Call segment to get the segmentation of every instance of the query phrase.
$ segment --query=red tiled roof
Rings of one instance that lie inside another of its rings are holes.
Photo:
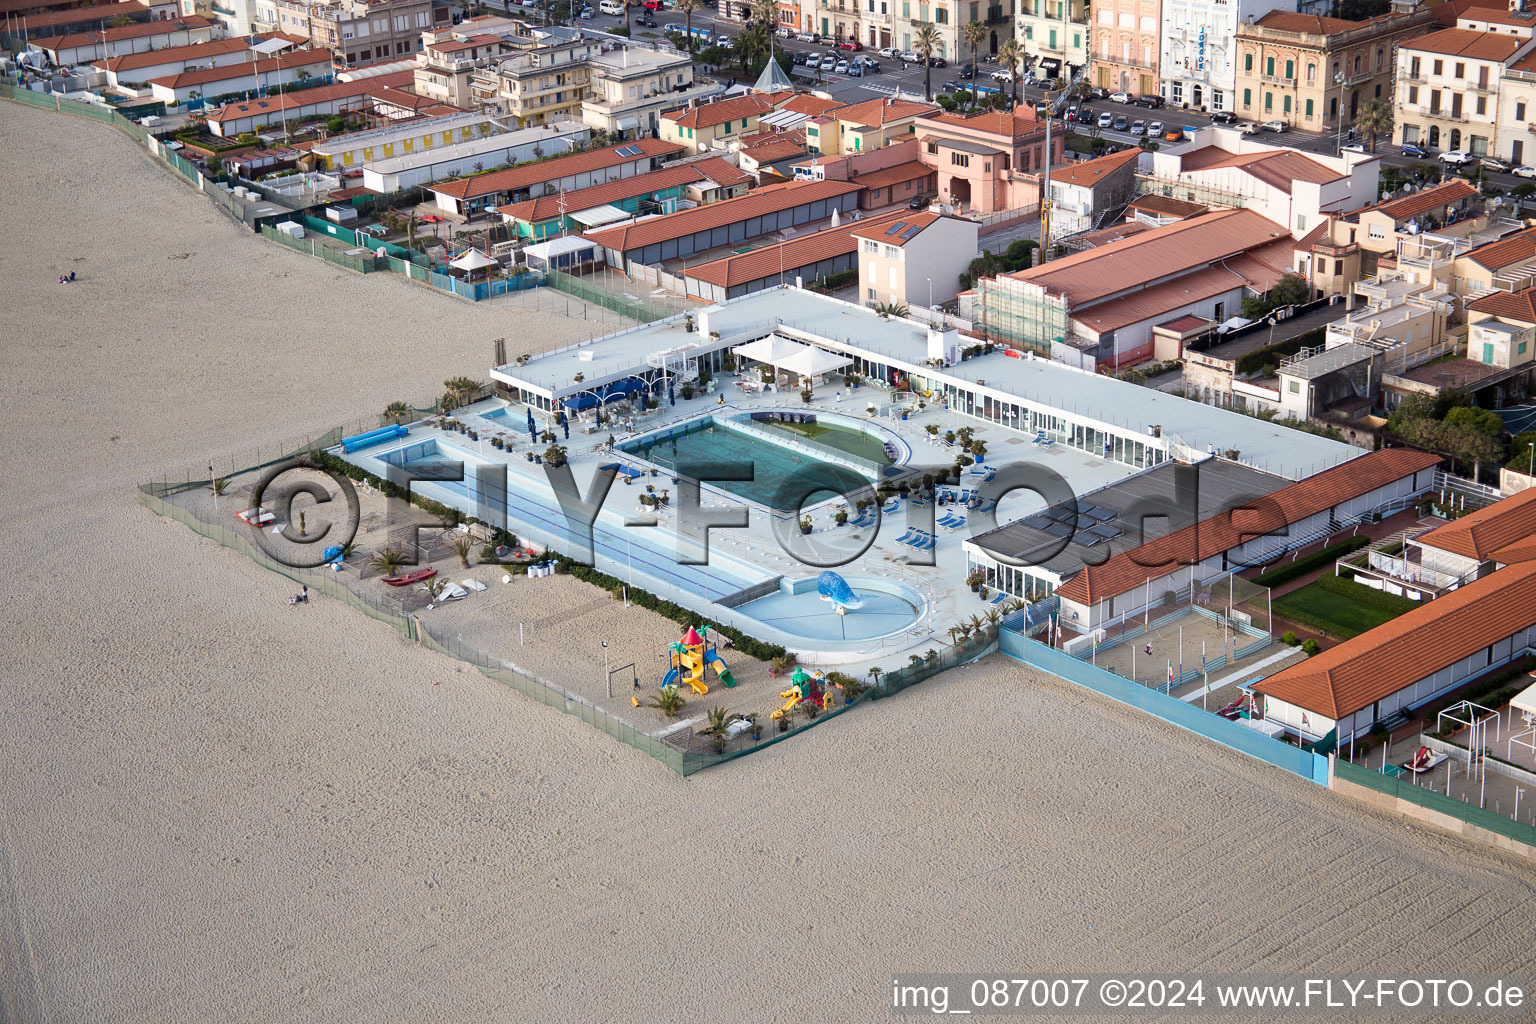
[[[1265,14],[1254,22],[1256,26],[1279,31],[1327,35],[1349,31],[1359,28],[1364,23],[1360,22],[1280,10],[1274,10]]]
[[[1175,310],[1244,286],[1248,281],[1234,270],[1217,264],[1085,309],[1072,311],[1071,319],[1097,335],[1169,313]]]
[[[1198,563],[1262,535],[1269,534],[1418,472],[1439,465],[1439,456],[1408,449],[1384,449],[1367,453],[1308,478],[1279,489],[1258,502],[1217,515],[1133,549],[1116,553],[1100,565],[1087,567],[1056,591],[1063,599],[1089,605],[1126,593],[1145,583],[1149,576],[1165,576],[1173,567]]]
[[[1187,218],[1204,212],[1209,208],[1201,204],[1158,195],[1144,195],[1136,199],[1129,205],[1129,209],[1145,211],[1163,216]]]
[[[706,128],[737,120],[758,118],[774,109],[772,104],[758,94],[749,94],[702,105],[691,108],[664,112],[660,118],[682,128]]]
[[[629,143],[623,143],[593,151],[578,153],[482,175],[429,185],[431,191],[459,199],[501,192],[510,192],[572,175],[680,152],[683,147],[658,139],[644,139]],[[639,147],[640,153],[620,156],[618,150]]]
[[[148,7],[134,0],[124,0],[124,2],[102,4],[63,10],[56,10],[41,14],[22,15],[12,19],[18,23],[23,23],[28,33],[59,25],[71,25],[102,21],[120,16],[135,18],[149,15]],[[29,6],[29,0],[22,0],[22,6]]]
[[[820,116],[846,104],[841,101],[823,98],[810,94],[797,94],[781,105],[777,109],[813,116]]]
[[[856,251],[858,243],[854,237],[854,225],[843,224],[743,253],[735,254],[689,268],[685,277],[720,287],[727,288],[771,277],[781,272],[791,276],[803,268]],[[861,228],[888,224],[902,215],[898,211],[858,223]]]
[[[228,104],[218,110],[208,113],[209,122],[219,122],[250,117],[279,116],[285,111],[357,96],[372,95],[399,85],[411,83],[415,71],[408,70],[353,82],[337,82],[292,93],[273,95],[261,99]]]
[[[854,180],[871,190],[908,181],[926,178],[934,171],[919,161],[911,161],[859,175]]]
[[[1477,188],[1465,179],[1457,178],[1433,187],[1359,211],[1357,213],[1378,212],[1385,214],[1397,223],[1424,212],[1478,193]]]
[[[713,156],[698,160],[691,161],[689,165],[701,171],[709,181],[723,188],[729,188],[752,181],[751,176],[722,157]]]
[[[871,100],[832,109],[827,116],[856,125],[871,126],[880,126],[912,118],[939,109],[934,105],[922,102],[876,98]]]
[[[1300,180],[1321,184],[1339,180],[1344,176],[1294,150],[1287,149],[1245,153],[1230,153],[1213,146],[1187,154],[1182,161],[1181,172],[1185,173],[1219,168],[1235,168],[1240,169],[1286,194],[1291,194],[1291,181]]]
[[[331,64],[332,56],[327,50],[301,50],[282,54],[274,58],[153,78],[148,83],[174,89],[291,69]]]
[[[628,251],[671,239],[685,237],[699,232],[861,190],[859,184],[837,181],[815,181],[811,182],[787,182],[762,188],[744,196],[585,234],[589,241],[613,250]]]
[[[1414,541],[1468,558],[1483,561],[1491,559],[1500,550],[1536,535],[1536,488],[1529,488],[1462,517],[1436,527],[1418,536]]]
[[[1336,721],[1366,707],[1531,625],[1536,619],[1536,561],[1509,566],[1419,606],[1371,630],[1253,684],[1256,691]]]
[[[629,176],[589,187],[549,196],[543,196],[499,207],[498,212],[506,219],[537,223],[558,217],[562,211],[573,213],[624,200],[656,193],[704,179],[706,174],[695,164],[685,164],[638,175]]]
[[[1118,152],[1087,161],[1074,162],[1066,167],[1053,173],[1053,181],[1084,187],[1090,187],[1105,180],[1112,173],[1136,162],[1141,152],[1139,148],[1128,148]]]
[[[1505,237],[1478,247],[1467,253],[1467,257],[1480,266],[1493,270],[1497,270],[1536,255],[1536,227],[1521,230]]]
[[[862,222],[851,231],[854,236],[878,240],[884,244],[900,247],[919,236],[924,229],[941,219],[941,214],[923,211],[901,213],[895,220],[894,224],[885,219],[870,223]],[[918,231],[908,231],[915,226]]]
[[[1504,60],[1529,41],[1518,36],[1455,28],[1448,28],[1414,38],[1402,40],[1398,45],[1401,50],[1436,53],[1480,60],[1497,61]]]
[[[1476,301],[1469,306],[1469,310],[1486,313],[1525,323],[1536,324],[1536,287],[1529,287],[1518,292],[1496,292]]]
[[[962,128],[995,136],[1010,139],[1044,129],[1044,124],[1037,119],[1033,109],[1021,106],[1018,110],[1012,113],[994,110],[969,114],[943,112],[924,116],[925,127],[939,125]]]
[[[117,27],[107,27],[99,30],[31,39],[31,45],[43,50],[53,51],[99,45],[104,37],[109,43],[184,30],[192,30],[212,27],[213,23],[207,19],[199,16],[189,16],[173,20],[146,22]]]
[[[136,69],[180,62],[195,63],[203,58],[226,55],[250,50],[252,43],[246,36],[232,39],[225,39],[103,58],[92,62],[92,66],[119,73]]]

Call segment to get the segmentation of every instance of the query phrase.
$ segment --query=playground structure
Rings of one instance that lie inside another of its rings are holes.
[[[821,600],[831,603],[836,613],[842,615],[851,610],[857,610],[863,606],[863,599],[857,596],[845,579],[836,572],[824,571],[819,576],[817,582],[817,591]]]
[[[779,719],[789,714],[800,704],[808,701],[822,708],[829,709],[834,706],[834,697],[831,691],[822,687],[823,673],[808,673],[802,668],[797,668],[790,679],[790,687],[780,693],[781,697],[788,698],[786,704],[772,713],[771,718]]]
[[[677,642],[670,645],[671,667],[661,683],[663,687],[683,682],[689,683],[696,694],[705,695],[708,691],[706,671],[713,671],[727,688],[737,685],[734,676],[713,647],[707,647],[705,641],[691,625],[686,634]]]

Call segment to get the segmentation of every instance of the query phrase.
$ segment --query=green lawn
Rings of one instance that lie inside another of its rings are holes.
[[[1320,629],[1331,636],[1348,640],[1396,617],[1390,612],[1358,603],[1345,596],[1327,591],[1313,583],[1273,600],[1272,609],[1274,614],[1304,625]]]

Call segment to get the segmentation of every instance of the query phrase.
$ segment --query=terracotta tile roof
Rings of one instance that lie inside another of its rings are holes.
[[[940,214],[925,211],[921,212],[913,212],[909,211],[891,219],[885,219],[872,223],[862,222],[852,230],[852,234],[857,237],[879,240],[883,244],[901,247],[920,236],[921,232],[942,218]]]
[[[689,109],[682,109],[664,112],[660,118],[682,128],[706,128],[741,119],[754,119],[772,111],[774,105],[758,94],[749,94],[702,105]]]
[[[585,234],[585,238],[599,245],[622,252],[681,237],[860,190],[862,186],[853,183],[833,181],[787,182],[761,188],[747,195],[691,209]]]
[[[42,30],[51,26],[85,24],[95,21],[102,21],[120,16],[137,17],[149,14],[148,8],[135,0],[124,0],[124,2],[103,4],[52,11],[43,14],[23,15],[27,32]],[[21,6],[36,6],[34,0],[22,0]]]
[[[881,126],[913,118],[938,109],[935,105],[921,102],[878,98],[833,109],[827,116],[852,124],[866,126]]]
[[[685,277],[720,287],[728,288],[772,277],[783,271],[789,278],[803,268],[856,251],[858,243],[853,234],[855,225],[843,224],[743,253],[731,255],[689,268]],[[886,224],[897,219],[901,215],[894,212],[880,217],[859,222],[857,226],[870,227]]]
[[[122,55],[93,61],[92,66],[116,72],[132,71],[139,68],[178,63],[197,63],[200,59],[248,51],[252,44],[247,37],[238,37]]]
[[[1253,684],[1256,691],[1335,720],[1362,709],[1531,625],[1536,619],[1536,562],[1524,562],[1498,571],[1423,604],[1367,632]]]
[[[941,125],[955,127],[988,134],[1001,138],[1011,139],[1044,130],[1044,124],[1036,118],[1033,109],[1021,106],[1015,113],[992,110],[970,114],[944,112],[923,116],[924,127],[930,128]]]
[[[1497,292],[1476,301],[1469,306],[1469,310],[1487,313],[1523,323],[1536,324],[1536,287],[1530,287],[1517,292]]]
[[[1079,307],[1144,283],[1155,270],[1161,276],[1201,267],[1280,239],[1289,240],[1289,233],[1252,209],[1222,209],[1186,219],[1097,248],[1055,259],[1043,266],[1013,273],[1006,276],[1043,286],[1052,293],[1070,296],[1073,305]]]
[[[1138,148],[1128,148],[1121,151],[1091,160],[1071,163],[1065,170],[1053,171],[1053,181],[1083,187],[1090,187],[1105,180],[1112,173],[1136,162],[1141,152]]]
[[[694,164],[685,164],[644,174],[625,177],[586,188],[540,197],[497,207],[503,219],[538,223],[556,218],[563,211],[573,213],[674,188],[705,179],[705,173]]]
[[[913,180],[923,179],[933,173],[932,169],[926,166],[920,161],[910,161],[856,176],[855,181],[869,189],[876,189]]]
[[[1326,35],[1349,31],[1359,28],[1364,23],[1355,21],[1277,10],[1273,10],[1256,20],[1255,26],[1280,31]]]
[[[461,112],[460,108],[441,102],[431,97],[419,95],[397,86],[384,86],[367,91],[369,95],[380,102],[385,103],[426,116],[438,116]],[[378,82],[379,78],[364,81]]]
[[[1487,269],[1498,270],[1536,255],[1536,227],[1521,230],[1498,240],[1478,247],[1467,253],[1467,258]]]
[[[1279,150],[1245,153],[1232,153],[1210,146],[1186,155],[1182,161],[1181,173],[1220,168],[1238,168],[1286,194],[1291,194],[1291,181],[1299,180],[1322,184],[1338,180],[1345,177],[1295,150]]]
[[[38,38],[30,40],[31,45],[39,49],[53,51],[99,45],[104,37],[110,43],[183,30],[211,28],[214,23],[200,16],[188,16],[169,21],[158,21],[139,23],[114,28],[110,27],[99,30]]]
[[[1500,368],[1462,357],[1424,364],[1398,374],[1405,379],[1442,388],[1464,389],[1502,372]]]
[[[265,60],[206,69],[150,79],[149,83],[171,88],[182,88],[243,77],[297,68],[330,65],[332,58],[331,52],[324,50],[301,50],[287,53]]]
[[[798,129],[790,132],[774,133],[761,133],[749,144],[740,145],[740,153],[759,163],[769,163],[806,154],[804,131]]]
[[[1297,240],[1293,246],[1293,251],[1310,252],[1312,245],[1327,236],[1332,218],[1325,216],[1319,224],[1301,238]]]
[[[209,122],[229,121],[253,117],[280,116],[283,111],[355,96],[373,95],[392,86],[411,82],[415,76],[412,70],[405,71],[354,82],[337,82],[296,92],[269,96],[261,99],[228,104],[208,115]]]
[[[704,159],[693,161],[688,165],[702,172],[709,181],[721,187],[730,188],[743,183],[751,183],[751,176],[722,157],[712,156]]]
[[[1213,322],[1199,315],[1187,314],[1166,323],[1157,325],[1163,328],[1180,333],[1184,333],[1209,326]]]
[[[1436,23],[1453,27],[1464,13],[1471,18],[1489,14],[1495,11],[1502,12],[1507,8],[1508,0],[1449,0],[1433,7]]]
[[[1457,178],[1436,186],[1361,210],[1356,213],[1375,212],[1383,213],[1396,222],[1401,222],[1426,211],[1478,194],[1478,189],[1465,179]]]
[[[1209,208],[1200,204],[1164,196],[1146,195],[1135,199],[1128,208],[1134,210],[1142,210],[1162,216],[1170,216],[1188,218],[1204,212]]]
[[[1100,334],[1163,315],[1208,298],[1245,286],[1246,278],[1218,264],[1114,299],[1071,314],[1071,320],[1090,331]]]
[[[1278,530],[1411,475],[1438,465],[1441,460],[1435,455],[1407,449],[1384,449],[1368,453],[1282,488],[1249,507],[1233,509],[1127,551],[1118,552],[1099,566],[1089,566],[1056,591],[1063,599],[1089,605],[1123,594],[1143,585],[1148,578],[1166,575],[1178,566],[1198,563],[1252,539]]]
[[[778,109],[785,110],[810,116],[819,116],[846,104],[841,101],[819,97],[811,94],[796,94],[787,101],[781,104]]]
[[[1414,538],[1417,542],[1482,562],[1493,558],[1497,551],[1536,535],[1536,488],[1530,488],[1457,519],[1440,525]]]
[[[463,199],[495,193],[515,191],[575,174],[678,153],[684,148],[659,139],[644,139],[629,143],[623,143],[598,150],[573,154],[522,166],[427,186],[431,191],[459,199]],[[641,153],[630,155],[619,154],[618,150],[639,147]]]
[[[1402,40],[1398,45],[1401,50],[1435,53],[1489,61],[1503,61],[1529,41],[1518,36],[1455,28],[1448,28],[1414,38]]]
[[[1129,237],[1154,230],[1152,226],[1137,221],[1129,221],[1076,236],[1074,242],[1089,249],[1100,248]]]

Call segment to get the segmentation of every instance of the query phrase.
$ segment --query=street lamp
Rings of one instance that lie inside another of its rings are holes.
[[[1531,442],[1528,446],[1531,452],[1530,471],[1527,475],[1536,476],[1536,442]]]
[[[1335,80],[1339,87],[1339,96],[1337,112],[1338,126],[1336,134],[1336,155],[1340,155],[1342,148],[1342,140],[1344,121],[1344,92],[1349,80],[1342,72],[1335,73]]]

